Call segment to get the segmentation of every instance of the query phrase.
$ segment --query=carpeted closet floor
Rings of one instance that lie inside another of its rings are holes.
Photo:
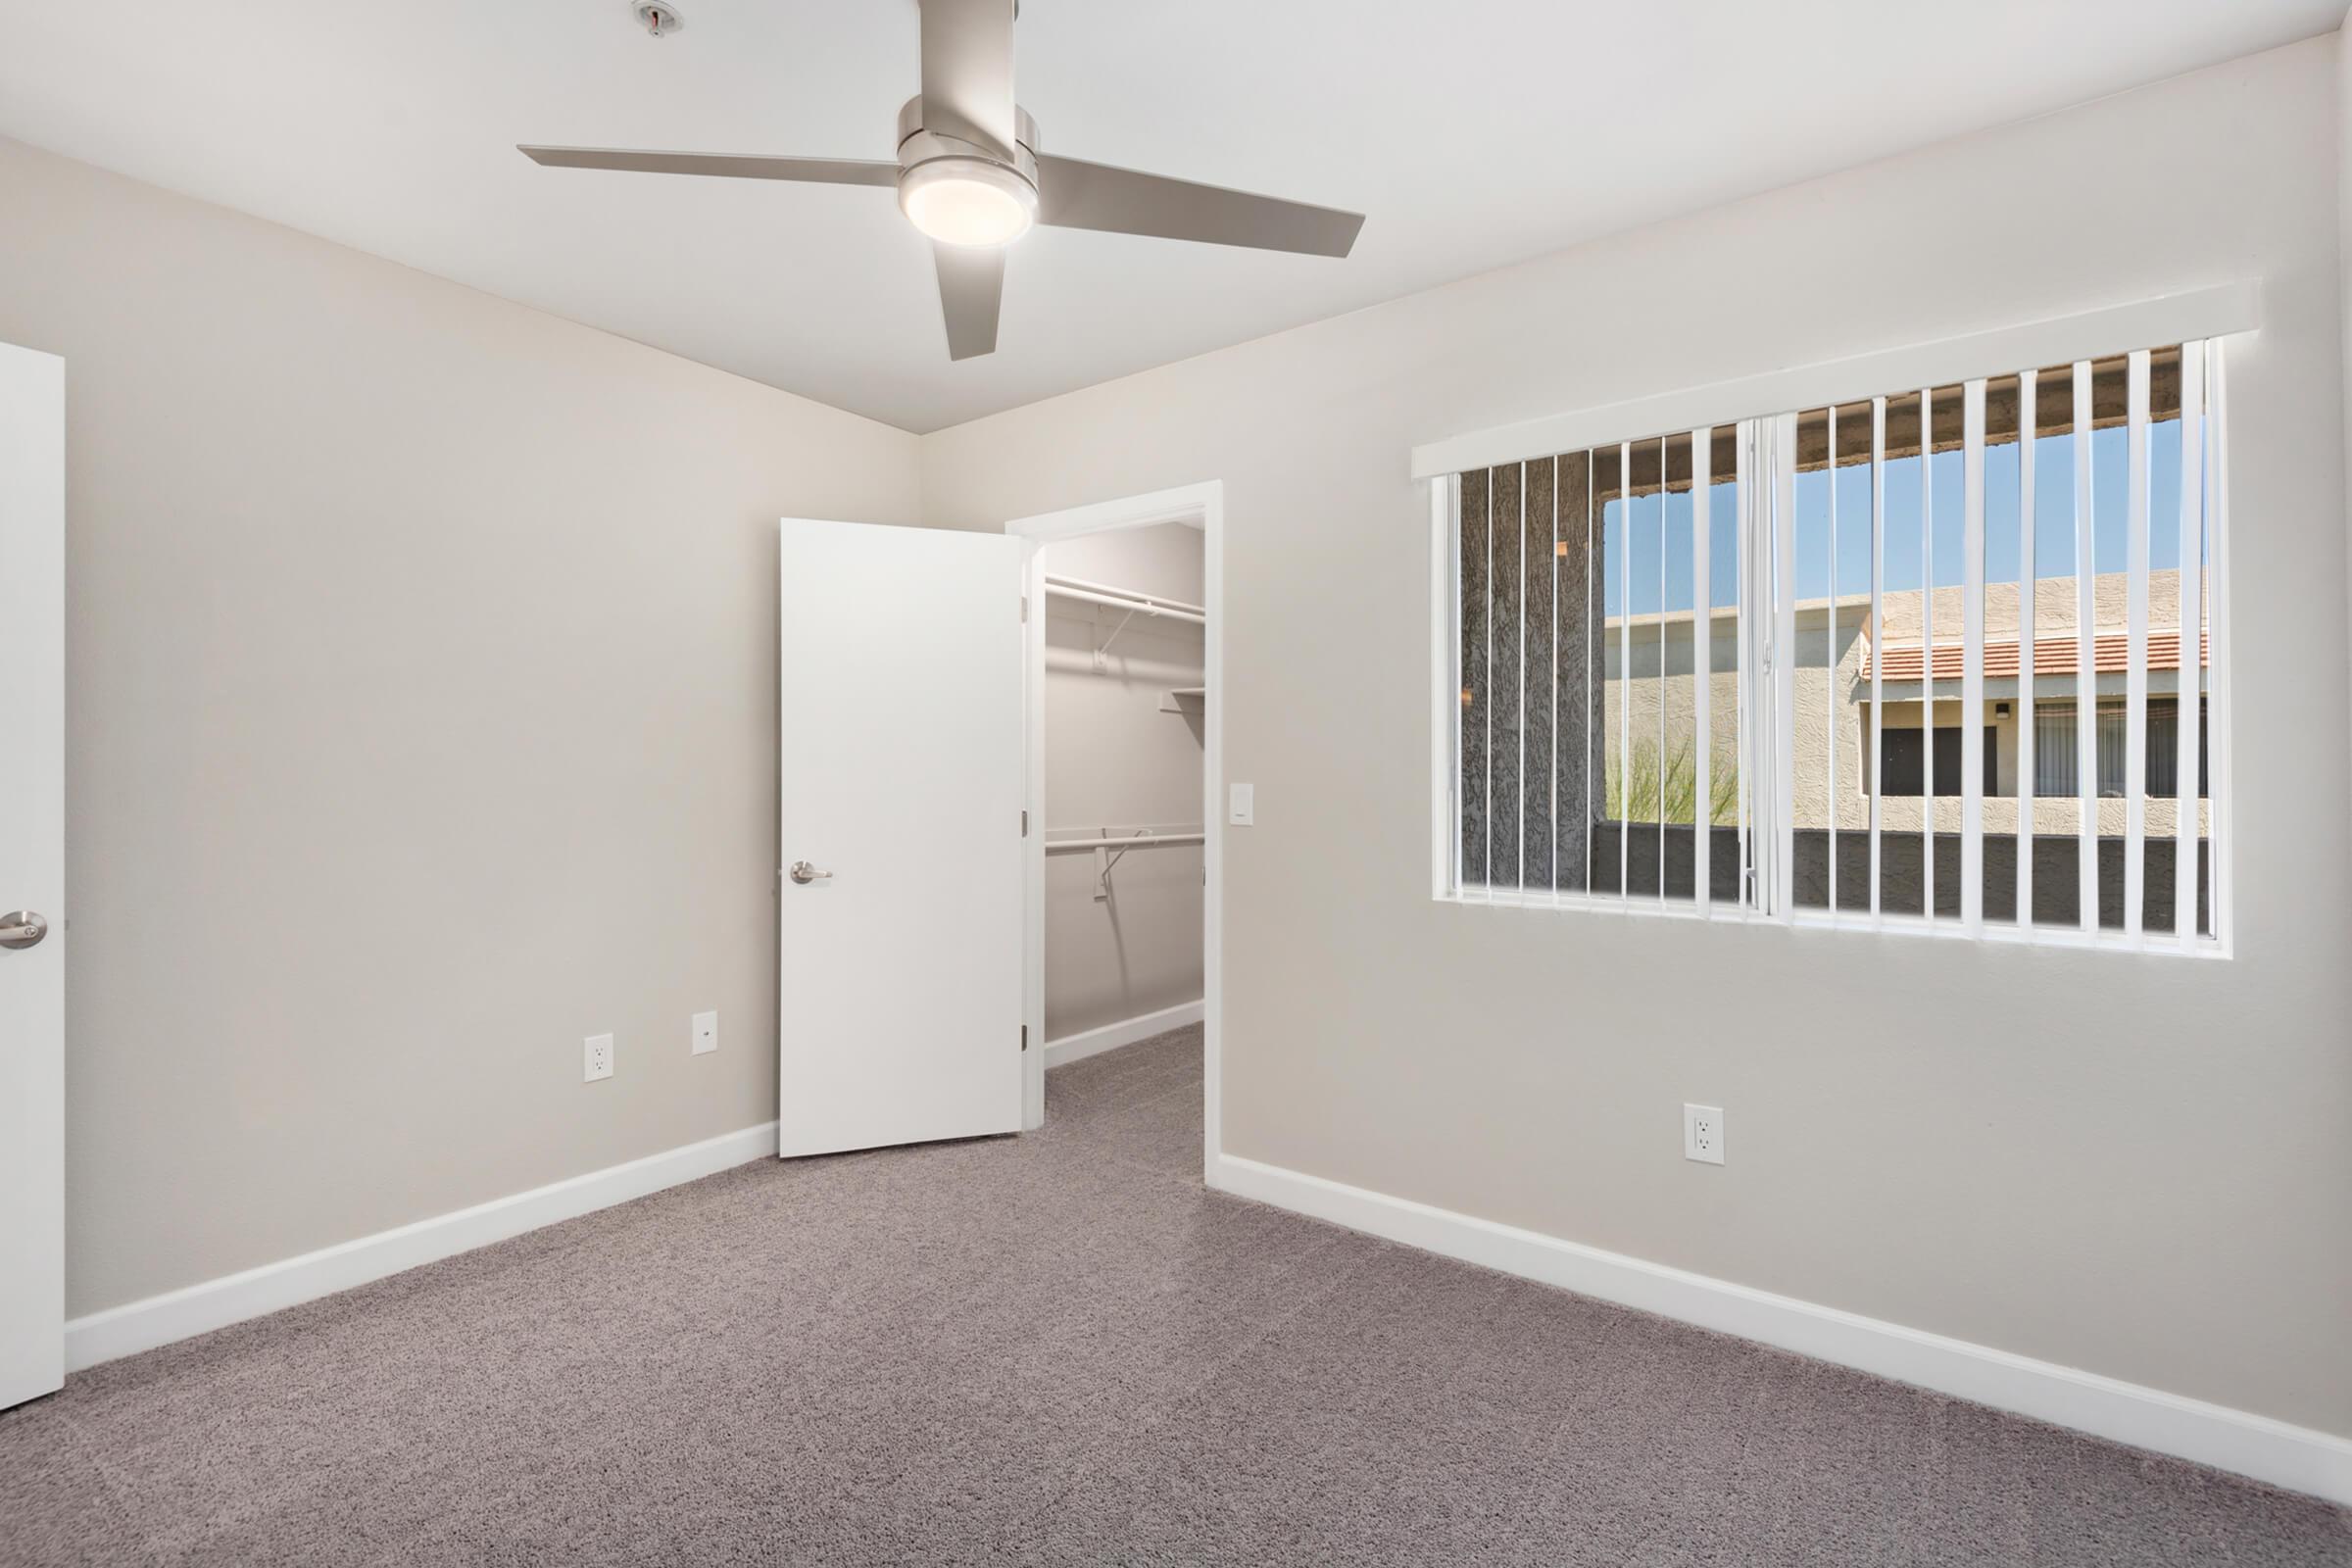
[[[2347,1564],[2352,1515],[2312,1500],[1419,1253],[1202,1190],[1197,1027],[1054,1071],[1043,1134],[797,1162],[763,1162],[73,1379],[63,1394],[0,1416],[0,1561],[9,1564]]]

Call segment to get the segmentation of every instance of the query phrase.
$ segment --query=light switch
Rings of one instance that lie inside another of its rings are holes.
[[[1247,783],[1234,783],[1229,786],[1229,823],[1236,825],[1252,825],[1254,820],[1253,785]]]
[[[717,1013],[713,1011],[693,1013],[691,1021],[691,1054],[709,1054],[716,1051],[718,1043],[717,1024]]]

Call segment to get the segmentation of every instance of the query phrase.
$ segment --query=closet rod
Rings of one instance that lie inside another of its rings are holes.
[[[1045,578],[1047,591],[1051,594],[1131,611],[1153,616],[1181,619],[1205,625],[1205,612],[1203,607],[1085,580],[1050,574]]]
[[[1048,854],[1117,848],[1148,847],[1173,845],[1199,845],[1204,843],[1204,833],[1154,834],[1069,840],[1047,840],[1044,847]]]

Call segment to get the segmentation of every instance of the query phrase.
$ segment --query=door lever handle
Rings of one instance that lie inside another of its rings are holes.
[[[39,913],[28,910],[18,910],[0,915],[0,948],[13,949],[28,949],[40,943],[48,932],[48,921]]]
[[[806,885],[820,880],[829,879],[835,874],[828,870],[820,870],[808,860],[800,860],[793,863],[787,874],[795,884]]]

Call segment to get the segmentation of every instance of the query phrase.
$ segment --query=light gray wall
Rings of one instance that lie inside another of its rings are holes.
[[[1202,685],[1203,633],[1199,626],[1049,596],[1045,681],[1045,821],[1050,832],[1140,825],[1198,830],[1202,818],[1202,707],[1195,702],[1165,712],[1160,698],[1170,687]],[[1050,1041],[1202,999],[1202,852],[1192,845],[1127,851],[1111,870],[1112,898],[1098,902],[1093,855],[1048,856],[1044,888],[1046,1036]],[[1196,604],[1203,603],[1202,534],[1183,523],[1084,535],[1050,545],[1040,553],[1048,571]],[[1103,670],[1096,670],[1092,652],[1110,638]]]
[[[79,1314],[750,1125],[774,1116],[775,518],[786,514],[910,521],[919,508],[913,437],[376,260],[7,142],[0,142],[0,338],[64,356],[69,383],[69,1300]],[[581,1036],[618,1034],[615,1079],[582,1086]],[[721,1011],[720,1052],[689,1056],[689,1014]]]
[[[933,522],[971,525],[1208,478],[1225,481],[1229,775],[1256,783],[1260,825],[1227,835],[1224,1149],[1234,1153],[2338,1433],[2352,1433],[2352,1233],[2351,856],[2347,820],[2345,472],[2337,268],[2335,46],[2330,36],[1740,203],[933,435],[922,448]],[[1430,900],[1428,500],[1406,475],[1413,443],[1494,424],[2254,275],[2266,284],[2267,328],[2231,352],[2238,956],[2215,962],[1448,906]],[[1680,1158],[1679,1104],[1721,1103],[1736,1131],[1724,1169]]]

